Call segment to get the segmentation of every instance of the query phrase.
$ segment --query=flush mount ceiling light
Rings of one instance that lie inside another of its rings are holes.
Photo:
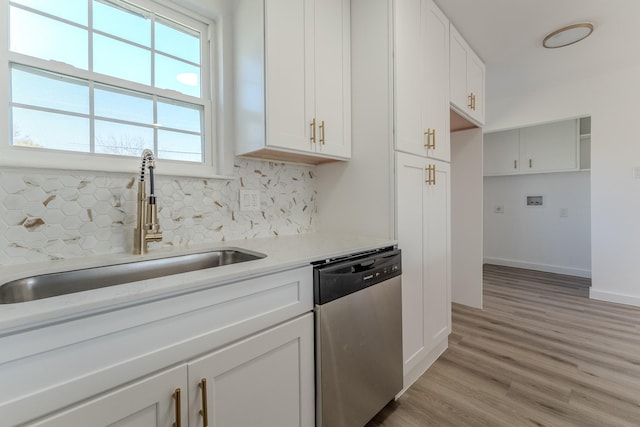
[[[579,23],[567,26],[554,31],[546,36],[543,41],[543,46],[550,49],[564,47],[578,42],[589,36],[593,31],[594,27],[592,23]]]

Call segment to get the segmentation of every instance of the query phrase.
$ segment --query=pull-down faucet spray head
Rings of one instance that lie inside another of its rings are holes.
[[[152,151],[148,149],[144,149],[141,155],[141,171],[138,186],[137,217],[137,225],[134,231],[134,254],[146,254],[148,242],[155,241],[162,241],[162,236],[157,217],[157,208],[154,187],[154,179],[155,159]],[[147,168],[149,171],[150,192],[147,198],[146,191],[145,174]]]

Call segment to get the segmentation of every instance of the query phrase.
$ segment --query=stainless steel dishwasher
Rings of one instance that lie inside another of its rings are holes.
[[[316,357],[316,425],[326,427],[355,427],[364,425],[391,400],[403,387],[401,286],[401,251],[394,247],[381,249],[317,263],[314,268],[315,323]]]

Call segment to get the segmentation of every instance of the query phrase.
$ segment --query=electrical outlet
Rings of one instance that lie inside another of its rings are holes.
[[[240,190],[240,211],[260,211],[260,195],[259,191],[255,190]]]
[[[494,208],[494,213],[498,213],[500,214],[504,213],[504,206],[502,205],[495,205]]]

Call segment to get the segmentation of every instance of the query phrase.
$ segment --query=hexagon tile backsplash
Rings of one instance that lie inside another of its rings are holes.
[[[0,170],[0,265],[17,264],[101,254],[131,252],[136,215],[137,173],[94,175],[75,171],[72,175],[55,172]],[[156,176],[156,190],[163,241],[152,245],[186,246],[199,243],[305,233],[314,231],[314,217],[316,210],[316,181],[313,167],[237,158],[234,169],[235,180],[201,179]],[[239,206],[239,192],[241,188],[260,191],[260,210],[256,212],[241,212]]]

